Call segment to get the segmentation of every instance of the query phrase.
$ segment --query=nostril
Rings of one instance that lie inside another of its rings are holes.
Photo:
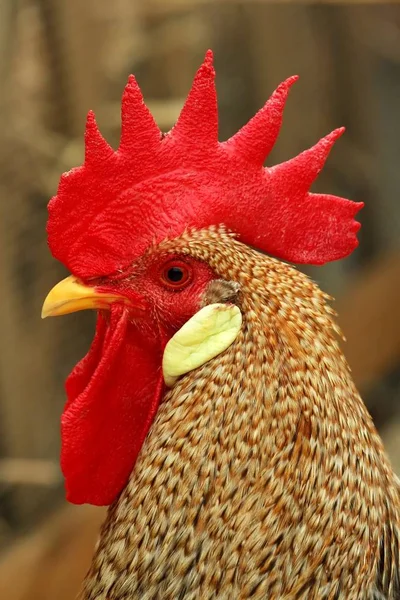
[[[104,276],[99,276],[97,277],[93,277],[86,279],[85,279],[84,283],[89,286],[93,287],[97,287],[103,285],[105,285],[108,281],[108,277]]]

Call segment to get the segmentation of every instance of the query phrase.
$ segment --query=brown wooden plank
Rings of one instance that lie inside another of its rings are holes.
[[[0,597],[9,600],[71,600],[75,598],[89,565],[100,525],[104,517],[104,510],[91,507],[65,507],[48,520],[42,527],[31,536],[22,540],[4,555],[0,563]]]
[[[400,256],[397,252],[387,256],[379,258],[362,273],[358,274],[353,282],[344,295],[336,304],[335,308],[339,314],[339,323],[347,339],[344,349],[347,358],[352,369],[354,378],[358,386],[363,389],[367,389],[393,369],[400,361],[400,320],[399,316],[400,298]]]

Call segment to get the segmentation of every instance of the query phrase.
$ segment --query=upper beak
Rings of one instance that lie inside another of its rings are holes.
[[[42,309],[42,318],[67,314],[86,309],[108,309],[113,302],[118,301],[128,303],[127,299],[120,295],[109,293],[104,291],[100,291],[93,287],[88,286],[80,282],[73,276],[69,276],[54,286],[45,299]]]

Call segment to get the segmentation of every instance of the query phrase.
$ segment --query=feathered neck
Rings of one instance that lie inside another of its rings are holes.
[[[358,598],[378,580],[380,540],[393,540],[393,528],[398,527],[399,515],[393,512],[400,492],[369,415],[355,389],[335,335],[331,311],[322,292],[307,277],[288,266],[254,252],[220,230],[192,232],[170,243],[174,249],[207,259],[221,276],[241,283],[240,301],[244,317],[243,329],[229,350],[178,382],[165,397],[140,454],[128,486],[110,511],[95,562],[86,582],[87,599],[101,583],[106,591],[120,584],[133,595],[163,589],[167,597],[182,597],[195,589],[200,598],[223,592],[234,597],[279,598],[303,589],[304,597],[320,589],[331,595],[340,587],[344,598]],[[262,587],[250,594],[254,580]],[[336,568],[340,556],[341,568]]]

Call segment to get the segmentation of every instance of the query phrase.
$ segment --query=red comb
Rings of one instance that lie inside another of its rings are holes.
[[[243,241],[277,257],[297,263],[320,264],[347,256],[357,245],[356,233],[360,226],[353,218],[364,204],[329,195],[309,193],[309,189],[321,170],[336,139],[342,134],[343,129],[336,130],[308,150],[287,162],[271,168],[264,168],[263,164],[277,137],[288,92],[297,77],[291,77],[279,86],[265,106],[234,136],[225,143],[218,143],[218,118],[212,54],[210,50],[194,79],[192,88],[174,128],[164,138],[145,104],[135,78],[130,77],[122,99],[122,122],[120,146],[115,152],[99,133],[92,111],[88,116],[85,137],[85,164],[61,176],[57,195],[49,203],[48,237],[52,253],[76,275],[83,278],[109,274],[127,266],[152,242],[179,235],[188,227],[202,228],[214,224],[224,224]]]

